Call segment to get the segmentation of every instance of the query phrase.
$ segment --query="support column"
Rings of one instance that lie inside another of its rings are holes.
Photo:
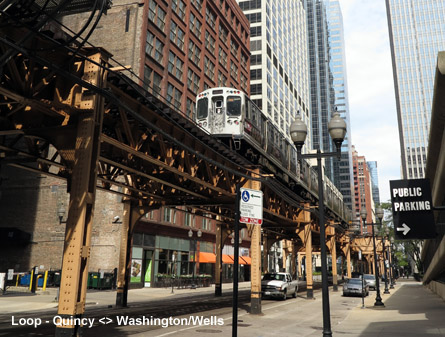
[[[337,261],[336,246],[335,233],[335,229],[333,228],[334,235],[330,237],[330,248],[332,261],[332,265],[333,285],[333,291],[338,291],[338,281],[337,270],[337,266],[336,259]]]
[[[130,201],[124,201],[123,223],[122,224],[121,241],[119,257],[119,263],[117,279],[116,306],[119,307],[126,307],[128,303],[128,293],[130,281],[132,253],[132,239],[135,226],[139,220],[147,211],[149,210],[139,206],[133,206]]]
[[[346,245],[346,249],[347,267],[347,278],[352,278],[352,276],[351,269],[352,271],[351,264],[351,252],[350,243],[349,241]]]
[[[248,230],[251,235],[251,302],[251,314],[261,314],[261,246],[261,225],[248,225]],[[256,190],[261,190],[261,185],[259,181],[248,180],[244,187],[249,188]],[[255,173],[259,174],[259,169],[254,169]]]
[[[261,225],[253,225],[251,239],[251,255],[252,259],[251,272],[251,314],[261,314]]]
[[[71,178],[69,181],[71,186],[68,216],[66,226],[58,309],[58,314],[62,319],[71,317],[80,318],[84,312],[88,274],[88,266],[90,255],[90,247],[95,198],[97,173],[97,165],[100,146],[100,139],[104,105],[103,97],[97,94],[91,94],[85,88],[81,94],[73,98],[73,105],[77,105],[80,110],[77,123],[77,132],[74,151],[74,164]],[[104,75],[100,67],[88,60],[83,63],[83,79],[99,87],[104,87]],[[81,334],[81,324],[71,324],[66,320],[57,320],[56,336],[77,336]],[[98,53],[89,57],[96,63],[105,63],[102,55]],[[76,97],[81,97],[80,101],[76,101]]]
[[[222,296],[222,248],[223,250],[222,239],[223,235],[222,234],[222,224],[217,224],[216,229],[216,245],[215,250],[216,254],[215,269],[215,296]]]
[[[311,216],[310,212],[306,211],[302,211],[305,225],[304,226],[304,230],[301,232],[299,234],[305,246],[305,267],[306,277],[307,297],[308,299],[313,298],[313,285],[312,262],[312,229]],[[305,208],[309,209],[309,204],[305,204]]]
[[[291,268],[291,272],[292,278],[296,280],[297,278],[297,270],[296,266],[297,252],[296,243],[292,241],[292,251]]]

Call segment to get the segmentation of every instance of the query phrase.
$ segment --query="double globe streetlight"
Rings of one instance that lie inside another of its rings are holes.
[[[331,119],[328,125],[328,131],[336,147],[336,152],[328,152],[322,153],[318,147],[316,154],[302,154],[301,151],[307,135],[307,127],[298,113],[296,118],[292,123],[290,127],[290,135],[292,140],[296,147],[297,151],[298,159],[304,159],[317,158],[318,189],[318,204],[319,218],[322,271],[322,291],[323,313],[323,337],[332,336],[330,316],[328,284],[327,263],[326,241],[325,232],[324,205],[322,167],[322,158],[334,157],[341,158],[341,145],[346,134],[346,124],[337,111],[335,111],[334,115]]]
[[[374,306],[383,306],[384,304],[380,295],[379,272],[378,262],[377,258],[376,249],[375,239],[375,235],[374,226],[377,224],[371,223],[366,224],[367,212],[365,207],[363,207],[360,212],[360,215],[363,221],[363,226],[367,225],[371,225],[372,229],[373,246],[374,260],[374,264],[376,284],[376,297],[375,301]],[[381,207],[377,207],[375,211],[376,216],[379,220],[380,226],[381,226],[384,213],[383,209]]]

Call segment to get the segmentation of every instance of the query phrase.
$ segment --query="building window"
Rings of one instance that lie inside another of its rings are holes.
[[[219,48],[219,62],[225,69],[227,66],[227,54],[220,46]]]
[[[191,0],[191,2],[199,12],[201,12],[202,6],[202,0]]]
[[[261,26],[257,26],[255,27],[251,27],[250,32],[250,37],[253,38],[251,37],[256,37],[261,36]]]
[[[186,112],[187,116],[193,120],[196,118],[196,106],[194,102],[191,99],[187,98],[186,107]]]
[[[200,60],[200,55],[201,51],[190,39],[189,44],[189,51],[188,55],[189,59],[195,63],[195,65],[199,66]]]
[[[205,46],[213,55],[215,51],[215,44],[216,42],[212,35],[206,30],[205,33]]]
[[[183,50],[184,44],[185,33],[176,23],[172,21],[171,25],[170,34],[170,40],[174,43],[182,50]]]
[[[155,24],[160,30],[164,32],[166,12],[161,8],[159,6],[155,1],[150,1],[149,5],[149,9],[148,16],[149,20]]]
[[[180,109],[181,107],[181,102],[182,94],[180,90],[179,90],[170,83],[169,82],[167,89],[167,102],[171,103],[176,109]]]
[[[243,53],[241,53],[241,67],[245,69],[247,69],[248,57],[249,56],[247,56]]]
[[[171,220],[171,209],[169,208],[164,208],[163,217],[163,221],[166,222],[170,222]]]
[[[214,80],[214,76],[215,66],[213,63],[209,58],[205,57],[204,64],[204,71],[207,76],[213,81]]]
[[[232,39],[230,43],[231,47],[231,50],[232,56],[233,54],[236,58],[238,55],[238,44],[233,40]]]
[[[235,62],[232,61],[231,64],[230,69],[230,73],[233,78],[236,79],[238,78],[238,68],[235,63]]]
[[[164,44],[154,36],[151,32],[147,32],[146,47],[146,54],[150,56],[156,60],[158,62],[162,64]]]
[[[250,90],[250,94],[252,95],[261,94],[262,92],[262,87],[261,83],[257,84],[252,84]]]
[[[199,89],[199,76],[196,74],[190,69],[188,71],[187,82],[188,88],[195,94],[197,94]]]
[[[168,70],[171,74],[177,78],[182,81],[183,70],[183,66],[184,64],[174,53],[170,51],[169,56]]]
[[[227,80],[226,76],[220,72],[218,72],[218,77],[217,86],[222,87],[226,86]]]
[[[216,14],[208,7],[206,7],[206,21],[208,25],[209,26],[214,30],[216,30]]]
[[[199,39],[201,36],[201,23],[197,17],[192,13],[190,13],[190,29]]]
[[[220,40],[226,44],[227,42],[228,37],[228,33],[227,29],[220,24],[219,27],[219,34]]]
[[[186,4],[181,0],[172,0],[172,2],[171,6],[173,11],[184,21],[186,9]]]

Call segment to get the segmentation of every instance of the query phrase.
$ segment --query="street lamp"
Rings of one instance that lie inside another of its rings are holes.
[[[367,212],[365,207],[363,207],[360,212],[360,215],[363,221],[363,226],[370,225],[371,225],[372,229],[373,246],[374,260],[375,268],[376,290],[376,301],[373,306],[382,306],[384,305],[381,298],[380,294],[379,279],[379,271],[376,251],[375,236],[374,226],[377,225],[373,223],[367,224],[366,223]],[[379,207],[377,207],[376,212],[376,214],[381,224],[382,219],[384,214],[382,209]]]
[[[384,294],[390,294],[388,287],[388,271],[386,263],[387,257],[387,253],[385,243],[385,239],[388,234],[388,230],[386,229],[384,233],[385,235],[382,236],[383,254],[384,273],[385,277],[385,287]]]
[[[328,130],[332,139],[336,146],[336,152],[329,152],[321,153],[320,148],[317,149],[317,153],[313,154],[302,154],[301,150],[307,135],[307,128],[298,113],[296,118],[292,123],[290,127],[290,135],[292,140],[296,147],[297,151],[298,159],[313,158],[317,158],[318,188],[318,196],[319,200],[318,205],[319,215],[320,237],[322,268],[322,292],[323,314],[323,337],[332,336],[330,318],[329,297],[328,286],[327,263],[326,241],[325,234],[324,205],[323,187],[322,166],[321,162],[322,158],[334,157],[341,158],[341,145],[346,134],[346,124],[337,111],[335,111],[334,115],[331,119],[328,125]]]
[[[390,281],[391,279],[390,285],[390,289],[394,289],[395,282],[394,267],[393,263],[394,263],[392,255],[393,253],[394,239],[392,236],[390,239],[390,250],[389,259],[391,275]]]
[[[191,287],[192,289],[196,289],[195,277],[196,259],[196,252],[197,238],[195,238],[190,242],[193,242],[193,247],[194,251],[193,256],[193,260],[192,279],[192,283]],[[189,238],[192,239],[194,233],[191,228],[188,233]],[[202,235],[202,233],[200,229],[197,232],[197,236],[199,239]]]

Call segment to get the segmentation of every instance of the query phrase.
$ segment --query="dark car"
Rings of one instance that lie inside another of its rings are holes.
[[[350,278],[352,279],[347,279],[345,283],[343,285],[343,296],[357,295],[361,296],[363,295],[368,296],[369,294],[369,285],[361,279],[359,278]]]

